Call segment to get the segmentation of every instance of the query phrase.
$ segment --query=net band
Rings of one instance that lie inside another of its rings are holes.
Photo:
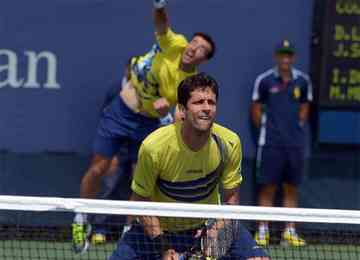
[[[136,215],[151,216],[174,217],[199,218],[220,218],[224,219],[282,221],[291,222],[333,223],[350,224],[360,224],[360,210],[354,210],[319,209],[297,208],[262,207],[254,206],[234,206],[201,204],[171,203],[145,202],[123,201],[94,200],[90,199],[75,199],[55,197],[6,196],[0,196],[0,209],[4,210],[37,211],[51,211],[70,212],[93,213],[100,213],[124,215]]]

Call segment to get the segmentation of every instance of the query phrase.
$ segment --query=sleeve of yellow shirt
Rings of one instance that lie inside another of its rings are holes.
[[[240,140],[238,137],[237,139],[233,146],[228,145],[228,157],[226,161],[226,164],[224,172],[222,176],[222,181],[224,189],[232,189],[237,187],[241,182],[242,181],[241,168],[242,152]]]
[[[154,156],[143,143],[139,151],[139,155],[131,187],[134,192],[139,195],[145,197],[151,197],[155,188],[158,171],[156,167],[155,161],[153,157]]]
[[[187,45],[187,41],[185,37],[183,35],[174,33],[170,28],[169,28],[165,34],[161,35],[157,35],[157,40],[162,51],[166,52],[169,51],[179,48],[183,48]]]

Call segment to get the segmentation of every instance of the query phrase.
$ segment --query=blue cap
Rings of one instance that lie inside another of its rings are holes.
[[[296,50],[295,51],[295,46],[288,40],[282,40],[281,42],[276,45],[275,49],[275,53],[284,54],[295,54]]]

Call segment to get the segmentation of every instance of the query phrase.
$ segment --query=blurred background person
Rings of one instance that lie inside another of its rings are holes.
[[[176,104],[177,99],[176,92],[179,83],[186,77],[197,73],[197,67],[212,58],[215,52],[215,44],[210,36],[204,33],[195,33],[192,39],[189,43],[183,35],[174,33],[169,26],[168,14],[165,9],[166,1],[154,1],[154,20],[157,42],[148,53],[140,57],[134,57],[131,61],[131,78],[123,87],[119,95],[103,110],[98,127],[94,143],[93,156],[90,166],[82,179],[80,187],[80,198],[96,198],[101,188],[101,177],[105,175],[109,169],[113,157],[124,144],[128,144],[128,155],[132,161],[136,163],[138,150],[143,139],[161,125],[160,118],[166,116]],[[88,237],[90,232],[86,214],[77,214],[74,219],[73,230],[73,244],[75,252],[82,252],[88,248],[89,244]]]
[[[251,116],[254,125],[259,131],[257,154],[257,182],[259,186],[258,202],[260,206],[273,206],[274,198],[278,186],[282,186],[283,198],[282,206],[293,208],[298,207],[298,187],[303,180],[305,157],[304,153],[305,147],[305,125],[309,116],[309,104],[312,100],[312,85],[307,75],[293,67],[295,60],[295,46],[287,40],[283,40],[276,46],[274,56],[276,66],[259,75],[256,80],[252,95]],[[300,238],[296,231],[294,223],[287,223],[282,234],[282,242],[294,246],[302,246],[306,244],[304,239]],[[258,230],[255,235],[256,242],[262,246],[268,246],[270,237],[268,223],[263,221],[259,223]]]
[[[102,190],[98,198],[111,200],[128,199],[130,195],[130,189],[132,165],[133,162],[129,156],[129,144],[124,144],[119,150],[116,155],[112,158],[110,166],[102,181]],[[92,225],[93,229],[93,233],[91,237],[91,241],[93,245],[105,243],[107,235],[113,233],[110,223],[119,223],[125,220],[119,216],[115,217],[110,215],[91,215],[89,221]],[[103,110],[112,103],[114,99],[118,96],[121,91],[123,86],[129,82],[131,76],[130,69],[132,56],[125,63],[122,80],[112,85],[107,92],[101,109]]]
[[[131,193],[130,184],[131,186],[132,166],[135,162],[128,156],[129,152],[129,143],[124,143],[118,152],[111,161],[111,164],[108,171],[104,177],[102,183],[102,190],[101,195],[97,198],[112,200],[125,200],[129,199]],[[124,223],[124,218],[115,217],[110,215],[95,215],[88,221],[92,224],[93,232],[91,239],[92,244],[101,244],[106,242],[107,235],[114,233],[111,227],[115,223]],[[127,60],[121,82],[117,82],[110,88],[106,94],[102,109],[104,109],[111,104],[112,101],[118,96],[121,91],[123,86],[127,84],[131,77],[130,69],[132,57]],[[161,125],[166,125],[172,123],[173,119],[172,113],[170,111],[166,116],[161,118],[160,121]]]

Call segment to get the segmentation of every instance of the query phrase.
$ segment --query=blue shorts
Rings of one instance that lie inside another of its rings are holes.
[[[119,150],[121,146],[127,145],[128,149],[128,155],[132,161],[136,161],[139,148],[142,142],[148,134],[157,129],[160,125],[160,119],[150,118],[134,112],[128,108],[120,96],[118,96],[106,107],[105,107],[102,113],[98,127],[94,143],[93,152],[103,156],[106,158],[111,159]]]
[[[297,186],[302,182],[304,174],[304,166],[305,162],[304,149],[295,147],[281,147],[266,146],[257,149],[263,149],[258,151],[261,155],[260,169],[257,175],[257,182],[260,184],[275,184],[288,183]]]
[[[110,257],[109,260],[121,260],[144,259],[161,259],[161,256],[156,252],[154,244],[151,239],[144,234],[144,231],[141,225],[136,225],[131,228],[119,241],[116,249]],[[239,230],[239,235],[236,240],[234,240],[230,247],[229,252],[225,257],[219,259],[235,259],[244,260],[250,257],[254,257],[267,256],[264,250],[257,245],[250,234],[244,226],[240,225]],[[173,248],[177,252],[190,252],[190,250],[195,245],[200,243],[199,239],[194,238],[197,229],[173,233],[167,233],[167,238]]]

